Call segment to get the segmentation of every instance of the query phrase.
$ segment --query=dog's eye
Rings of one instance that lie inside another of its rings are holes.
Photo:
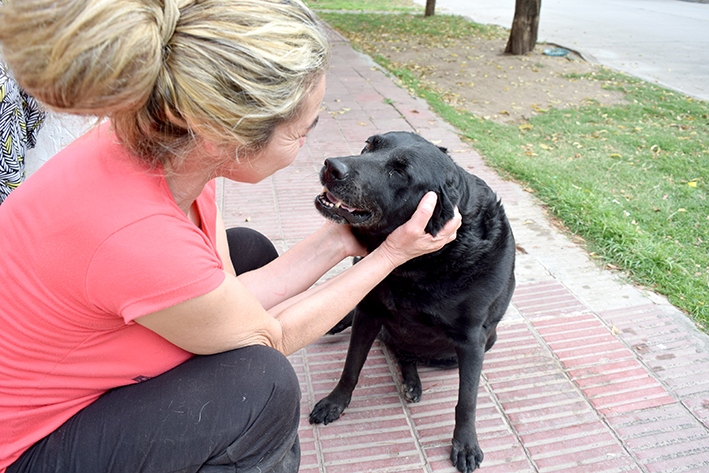
[[[387,172],[387,174],[389,178],[396,177],[404,177],[404,174],[402,169],[398,168],[390,168]]]

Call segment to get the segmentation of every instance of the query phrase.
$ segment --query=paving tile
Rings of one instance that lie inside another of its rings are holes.
[[[608,417],[609,423],[632,450],[641,463],[649,471],[705,471],[709,469],[709,434],[705,426],[692,417],[680,403],[668,405],[621,415]]]
[[[554,281],[539,283],[522,286],[518,286],[513,297],[512,302],[522,314],[528,317],[542,316],[547,317],[573,313],[583,311],[587,309],[578,299],[560,284]]]

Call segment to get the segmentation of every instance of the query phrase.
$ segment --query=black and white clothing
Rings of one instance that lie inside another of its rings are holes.
[[[25,92],[10,75],[4,62],[0,58],[0,203],[25,179],[25,151],[35,146],[38,132],[45,118],[45,113],[40,104],[32,97]]]

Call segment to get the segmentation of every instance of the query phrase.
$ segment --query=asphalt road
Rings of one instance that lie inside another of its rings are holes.
[[[695,1],[667,0],[542,0],[538,40],[576,50],[590,61],[599,63],[681,92],[692,97],[709,101],[709,4],[707,0]],[[494,24],[511,27],[515,8],[515,0],[436,0],[436,13],[451,13],[466,16],[479,23]],[[425,4],[425,0],[414,0],[419,4]]]

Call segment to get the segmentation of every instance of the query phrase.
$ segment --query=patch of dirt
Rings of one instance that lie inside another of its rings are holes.
[[[564,57],[546,56],[543,50],[557,47],[549,44],[538,44],[534,51],[522,56],[504,55],[507,39],[469,38],[462,40],[446,42],[445,46],[431,45],[405,40],[396,42],[378,41],[367,45],[368,52],[378,54],[388,59],[395,66],[404,66],[413,71],[429,87],[439,92],[449,104],[490,120],[501,123],[513,123],[522,122],[551,108],[565,108],[593,104],[605,105],[623,103],[625,99],[623,93],[602,89],[603,82],[577,76],[598,71],[600,66],[589,63],[573,51]]]

